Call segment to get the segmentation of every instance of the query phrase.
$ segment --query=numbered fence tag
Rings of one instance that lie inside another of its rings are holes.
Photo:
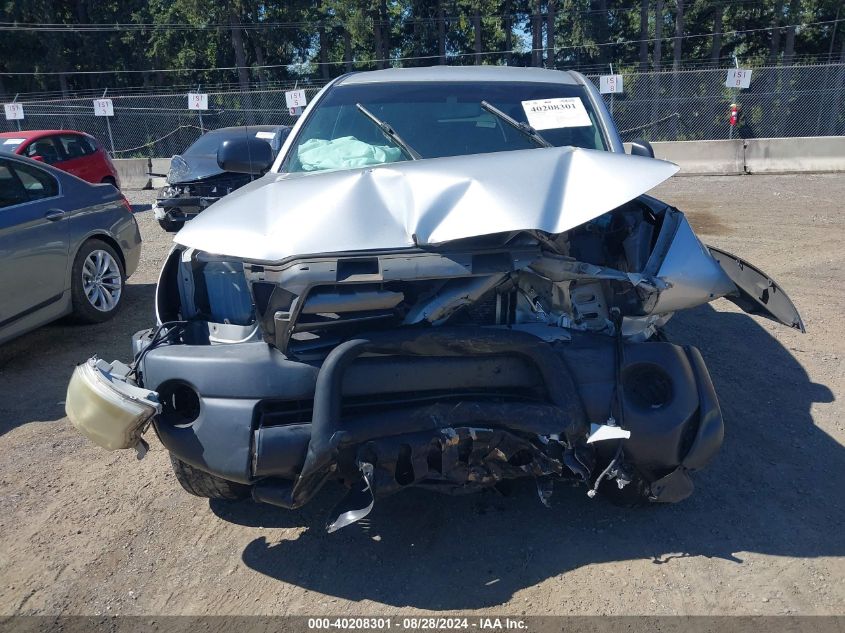
[[[19,103],[8,103],[4,104],[5,116],[6,120],[20,120],[24,119],[24,112],[23,105]]]
[[[726,82],[725,83],[726,87],[733,88],[746,89],[750,87],[752,71],[747,69],[729,69],[727,72]]]
[[[303,107],[308,104],[304,89],[298,89],[300,90],[288,91],[285,92],[286,104],[289,109]]]
[[[567,98],[557,98],[525,101],[521,102],[529,123],[535,130],[540,130],[588,126],[592,125],[590,118],[580,98],[575,96]]]
[[[600,78],[600,93],[605,94],[611,94],[615,93],[618,94],[623,93],[623,79],[622,75],[602,75]]]
[[[188,108],[191,110],[208,110],[208,95],[203,93],[188,93]]]
[[[105,116],[109,117],[114,116],[113,103],[111,99],[97,99],[93,101],[94,106],[94,110],[95,116]]]

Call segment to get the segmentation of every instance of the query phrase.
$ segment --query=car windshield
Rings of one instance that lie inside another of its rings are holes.
[[[525,149],[538,147],[529,138],[480,106],[485,100],[517,121],[529,123],[552,145],[605,150],[606,146],[597,123],[597,118],[583,86],[555,83],[503,82],[403,82],[393,83],[340,86],[330,89],[308,116],[280,171],[296,172],[351,168],[407,160],[411,158],[356,107],[359,103],[380,120],[390,125],[401,138],[424,158],[430,158]],[[573,116],[558,116],[560,108],[568,109]]]

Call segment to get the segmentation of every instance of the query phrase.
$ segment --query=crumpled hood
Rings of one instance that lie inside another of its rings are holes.
[[[643,157],[569,147],[525,150],[423,160],[317,174],[270,174],[222,199],[184,227],[174,239],[177,243],[211,253],[256,261],[276,262],[295,256],[352,251],[392,249],[434,244],[490,234],[526,230],[562,233],[623,204],[671,177],[679,168],[672,163]]]
[[[200,155],[186,156],[176,155],[171,158],[170,166],[167,177],[168,184],[177,184],[194,181],[220,174],[225,172],[219,166],[216,159],[216,155]]]

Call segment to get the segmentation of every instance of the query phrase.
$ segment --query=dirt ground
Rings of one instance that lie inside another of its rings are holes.
[[[679,505],[626,511],[586,496],[583,489],[557,489],[550,509],[542,507],[530,482],[505,499],[493,493],[454,498],[414,490],[380,502],[367,520],[330,536],[323,531],[324,519],[339,491],[329,489],[302,511],[288,512],[247,502],[210,502],[184,494],[171,472],[166,452],[154,441],[149,455],[139,463],[132,452],[107,453],[78,436],[63,415],[65,388],[74,364],[96,353],[105,358],[128,359],[130,333],[151,325],[154,282],[171,238],[156,225],[150,210],[153,192],[130,192],[145,241],[142,267],[130,281],[122,313],[112,322],[95,328],[56,323],[0,347],[0,614],[223,614],[380,615],[445,611],[508,614],[844,614],[845,605],[845,539],[843,535],[845,467],[845,337],[841,331],[845,309],[845,178],[839,175],[674,178],[654,193],[688,213],[703,239],[756,263],[785,287],[805,318],[807,335],[741,313],[725,300],[675,317],[669,328],[672,338],[701,348],[720,396],[727,427],[724,448],[709,469],[696,476],[697,493]]]

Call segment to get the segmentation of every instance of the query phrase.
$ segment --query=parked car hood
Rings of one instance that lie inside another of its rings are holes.
[[[171,162],[166,181],[170,184],[179,184],[187,182],[192,182],[220,174],[225,172],[219,166],[217,162],[216,155],[194,155],[188,156],[176,155],[171,158]]]
[[[221,200],[178,232],[175,242],[202,251],[254,261],[273,262],[307,254],[396,249],[435,244],[484,235],[526,230],[562,233],[623,204],[671,177],[679,169],[674,163],[642,157],[569,147],[534,149],[423,160],[317,174],[269,174]]]

